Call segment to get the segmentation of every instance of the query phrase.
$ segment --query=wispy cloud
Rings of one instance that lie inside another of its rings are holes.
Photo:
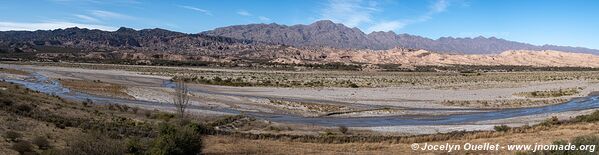
[[[117,28],[112,27],[108,26],[89,24],[76,23],[68,22],[58,22],[51,21],[49,22],[25,23],[19,22],[0,22],[0,31],[21,30],[31,31],[40,30],[50,30],[54,29],[75,27],[93,29],[112,31],[116,30]]]
[[[406,24],[400,21],[384,21],[376,23],[367,29],[368,32],[381,31],[390,31],[399,29],[403,28]]]
[[[243,10],[239,10],[237,13],[238,15],[245,16],[252,16],[252,14],[247,11]]]
[[[210,11],[203,9],[191,6],[181,5],[179,5],[177,6],[182,8],[191,10],[199,12],[204,14],[209,15],[211,16],[212,14]]]
[[[439,13],[445,11],[446,9],[449,5],[449,1],[445,0],[437,0],[434,4],[430,6],[430,12],[433,13]]]
[[[423,22],[431,19],[433,15],[444,12],[446,11],[450,4],[450,1],[448,0],[436,0],[434,3],[429,6],[429,10],[425,14],[421,16],[416,20],[413,22]]]
[[[133,19],[133,17],[126,15],[114,12],[107,11],[101,10],[92,10],[91,9],[90,14],[98,18],[107,19]]]
[[[355,27],[360,25],[360,24],[372,22],[372,13],[381,10],[375,7],[379,4],[369,2],[371,3],[366,3],[361,0],[329,0],[325,7],[321,11],[320,15],[322,19],[326,19],[331,20],[335,22],[342,23],[350,27]]]
[[[114,12],[107,11],[101,10],[89,10],[87,14],[73,14],[73,16],[78,18],[80,22],[95,23],[103,23],[108,20],[112,20],[116,19],[125,20],[138,19],[131,16]]]
[[[261,21],[271,21],[272,19],[268,17],[264,16],[255,15],[245,10],[240,10],[237,12],[236,13],[241,16],[248,17],[251,19],[257,19]]]
[[[433,18],[434,15],[440,13],[445,12],[450,5],[450,0],[436,0],[428,6],[428,10],[422,15],[412,19],[401,19],[390,21],[380,21],[376,22],[368,27],[367,30],[368,32],[381,31],[394,31],[402,28],[408,25],[418,23],[425,22]]]
[[[96,23],[101,21],[93,17],[86,15],[79,14],[75,14],[74,16],[82,20],[89,22],[94,22]]]
[[[263,16],[259,16],[258,19],[260,19],[262,21],[270,21],[271,19],[267,17]]]

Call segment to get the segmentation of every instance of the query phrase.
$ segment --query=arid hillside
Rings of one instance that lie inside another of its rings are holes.
[[[564,51],[542,50],[538,51],[528,50],[510,50],[497,54],[452,54],[412,48],[398,47],[387,50],[332,48],[324,46],[290,46],[278,43],[272,43],[200,34],[187,34],[158,29],[135,30],[123,27],[115,32],[74,28],[46,31],[16,31],[0,32],[0,60],[15,60],[72,61],[79,62],[88,60],[105,63],[128,61],[128,64],[154,64],[158,61],[174,61],[224,63],[232,64],[243,63],[308,64],[324,64],[341,62],[347,64],[395,64],[408,67],[413,66],[479,65],[494,66],[504,65],[519,66],[554,67],[599,67],[599,56],[590,54],[574,53]]]
[[[290,45],[300,47],[325,47],[345,49],[360,49],[385,50],[400,47],[419,49],[444,53],[479,54],[497,54],[507,50],[553,50],[582,53],[588,53],[599,54],[598,50],[580,47],[576,47],[547,45],[538,46],[526,43],[511,41],[494,37],[482,37],[466,38],[444,37],[436,39],[432,39],[416,35],[406,34],[397,34],[392,31],[376,31],[367,34],[358,28],[352,28],[345,25],[327,20],[321,20],[308,25],[294,25],[288,26],[274,23],[270,24],[260,24],[238,25],[223,27],[200,33],[215,36],[219,36],[281,44]]]
[[[329,62],[353,62],[375,64],[399,64],[411,66],[434,65],[487,65],[491,66],[496,65],[532,66],[573,67],[599,67],[599,56],[590,54],[572,53],[557,51],[540,51],[518,50],[505,51],[499,54],[479,55],[471,55],[449,54],[438,53],[421,50],[412,51],[401,49],[393,49],[381,51],[331,51],[326,54],[326,58],[322,61]],[[291,59],[284,61],[286,59],[278,59],[277,62],[286,63],[300,63],[303,61]]]

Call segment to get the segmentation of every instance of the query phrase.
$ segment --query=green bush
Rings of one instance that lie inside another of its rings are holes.
[[[582,115],[575,117],[574,122],[592,122],[599,121],[599,111],[596,111],[588,115]]]
[[[182,127],[178,127],[170,125],[162,125],[160,129],[160,134],[154,141],[150,150],[150,154],[155,155],[195,155],[201,153],[202,145],[201,135],[193,128],[189,126]]]
[[[501,125],[499,126],[494,126],[495,131],[501,132],[505,132],[510,130],[512,128],[506,125]]]
[[[346,134],[348,132],[348,128],[345,126],[339,126],[338,128],[341,133]]]

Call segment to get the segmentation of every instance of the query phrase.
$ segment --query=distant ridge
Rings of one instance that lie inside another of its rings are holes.
[[[200,65],[204,62],[214,62],[228,64],[235,64],[242,63],[247,65],[257,63],[298,64],[324,64],[333,63],[366,64],[399,64],[406,67],[416,66],[473,65],[491,66],[504,65],[550,67],[599,67],[599,55],[556,51],[552,50],[507,50],[499,54],[478,55],[456,54],[451,54],[418,49],[398,47],[386,50],[354,49],[346,49],[311,46],[305,48],[245,39],[240,39],[202,34],[188,34],[159,29],[150,29],[136,30],[128,28],[121,28],[116,31],[106,31],[75,28],[40,31],[10,31],[0,32],[0,59],[13,60],[20,60],[63,61],[90,61],[94,62],[103,61],[123,61],[127,63],[136,64],[169,63],[169,61],[185,62]],[[348,36],[352,35],[335,31],[320,32],[324,30],[317,27],[318,36],[323,35],[331,38],[322,39],[324,47],[329,43],[338,43],[337,35]],[[362,39],[370,42],[370,37],[356,35],[352,37],[348,37],[337,44],[349,48],[360,45],[366,48],[369,44],[343,44],[351,40]],[[338,24],[327,24],[323,26],[335,26],[326,29],[345,29],[345,26]],[[495,38],[484,38],[480,37],[469,40],[500,40]],[[352,29],[355,35],[362,32],[357,29]],[[454,38],[441,38],[440,40],[457,40]],[[545,46],[555,48],[564,48],[560,47]]]
[[[395,47],[400,47],[450,53],[475,54],[495,54],[510,50],[554,50],[579,53],[599,54],[599,50],[579,47],[548,45],[539,46],[492,37],[459,38],[447,37],[442,37],[438,39],[431,39],[419,36],[407,34],[396,34],[390,31],[386,32],[374,32],[366,34],[357,28],[349,28],[344,25],[327,20],[322,20],[308,25],[296,25],[290,26],[275,24],[259,24],[239,25],[217,28],[213,30],[202,32],[201,34],[259,41],[279,44],[283,44],[302,47],[327,47],[349,49],[363,49],[382,50],[391,49]]]

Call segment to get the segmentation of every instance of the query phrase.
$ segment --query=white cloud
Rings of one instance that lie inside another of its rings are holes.
[[[448,0],[437,0],[432,3],[432,4],[428,6],[428,10],[422,15],[414,19],[401,20],[385,21],[379,21],[370,26],[367,30],[367,32],[382,31],[391,31],[400,29],[408,25],[423,22],[425,22],[431,19],[436,14],[440,13],[445,12],[450,5],[450,1]]]
[[[437,0],[432,6],[431,4],[430,11],[430,12],[435,13],[437,13],[444,12],[449,5],[449,1],[445,0]]]
[[[74,16],[83,20],[90,22],[100,22],[99,20],[93,17],[87,16],[88,15],[75,14]]]
[[[373,2],[366,4],[361,0],[329,0],[327,6],[320,11],[321,19],[326,19],[331,20],[335,22],[342,23],[350,27],[355,27],[360,25],[366,23],[372,22],[372,13],[376,11],[380,11],[380,9],[376,8],[377,4]]]
[[[373,26],[369,27],[367,31],[369,32],[380,31],[391,31],[403,28],[406,24],[399,21],[385,21],[374,24]]]
[[[252,14],[244,10],[241,10],[236,13],[242,16],[252,16]]]
[[[267,17],[263,16],[260,16],[257,18],[263,21],[270,21],[271,19]]]
[[[450,5],[450,1],[446,0],[437,0],[437,1],[429,6],[429,9],[427,13],[421,16],[416,20],[415,19],[414,23],[419,22],[424,22],[429,20],[432,19],[432,16],[439,13],[445,12],[449,6]]]
[[[203,9],[198,8],[196,7],[190,6],[180,5],[179,7],[195,11],[200,12],[207,15],[212,15],[210,11]]]
[[[126,15],[118,13],[108,11],[100,10],[93,10],[89,12],[91,13],[90,14],[96,17],[106,19],[132,19],[133,17]]]
[[[62,29],[66,28],[75,27],[93,29],[112,31],[116,30],[117,28],[112,27],[108,26],[89,24],[85,24],[68,22],[44,22],[32,23],[10,22],[0,22],[0,31],[21,30],[29,31],[42,30],[50,30],[62,28]]]

